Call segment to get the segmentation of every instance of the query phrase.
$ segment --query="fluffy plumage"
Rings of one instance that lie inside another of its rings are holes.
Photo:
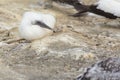
[[[120,58],[109,58],[103,61],[101,61],[95,64],[88,68],[87,69],[81,76],[76,79],[79,80],[120,80]]]
[[[52,33],[52,29],[54,28],[56,21],[55,17],[49,14],[38,13],[32,12],[26,12],[23,16],[23,18],[19,27],[19,32],[21,37],[27,40],[33,40],[41,38],[51,33]]]

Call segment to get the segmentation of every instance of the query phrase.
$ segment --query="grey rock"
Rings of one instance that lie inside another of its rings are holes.
[[[86,70],[80,77],[79,76],[77,80],[120,80],[120,75],[119,77],[120,73],[120,58],[108,58],[108,59],[101,61],[97,63],[86,69]]]

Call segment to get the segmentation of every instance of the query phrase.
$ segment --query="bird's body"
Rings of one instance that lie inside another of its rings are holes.
[[[33,40],[41,38],[51,33],[52,33],[52,29],[54,28],[56,20],[55,20],[54,16],[53,16],[49,14],[38,13],[32,12],[26,12],[23,16],[23,18],[21,24],[19,28],[20,36],[25,39],[28,40]]]
[[[87,12],[89,12],[102,16],[107,17],[105,18],[115,19],[120,17],[120,0],[99,0],[95,3],[94,3],[91,5],[87,5],[81,4],[83,3],[78,0],[49,0],[49,1],[53,2],[52,1],[64,3],[71,5],[79,12],[75,14],[72,16],[78,17]]]
[[[114,15],[112,16],[120,17],[120,0],[100,0],[95,4],[93,4],[97,6],[96,9],[103,11],[105,11],[103,12],[107,14],[108,13]]]
[[[97,63],[86,69],[86,70],[82,75],[77,78],[77,80],[120,80],[120,58],[108,58],[108,59],[101,61]]]
[[[109,13],[114,14],[114,16],[120,17],[120,0],[110,0],[112,1],[108,0],[101,0],[95,4],[98,5],[97,8],[98,9],[103,10],[105,12]]]
[[[93,13],[106,17],[106,18],[115,19],[120,17],[120,0],[99,0],[99,1],[91,5],[86,5],[79,3],[77,4],[79,5],[76,10],[80,11],[74,16],[79,16],[84,13],[89,12]],[[77,6],[75,5],[74,5],[72,6]]]

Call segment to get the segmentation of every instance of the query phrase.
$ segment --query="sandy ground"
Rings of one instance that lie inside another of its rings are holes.
[[[65,5],[62,5],[55,3],[53,8],[45,9],[40,5],[39,1],[31,0],[0,0],[0,80],[72,80],[74,79],[85,70],[83,69],[86,68],[97,61],[105,59],[109,57],[119,57],[120,55],[120,23],[120,19],[113,20],[107,19],[103,17],[94,15],[91,14],[76,18],[69,16],[70,15],[76,12],[73,8],[69,8]],[[18,31],[18,28],[24,12],[26,12],[27,11],[35,11],[39,12],[48,13],[55,15],[57,20],[56,26],[57,32],[51,35],[39,40],[28,43],[25,40],[21,41],[15,41],[20,38]],[[84,0],[84,3],[89,3],[90,4],[92,3],[88,0]]]

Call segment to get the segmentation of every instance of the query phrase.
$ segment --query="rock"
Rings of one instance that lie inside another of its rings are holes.
[[[97,63],[86,69],[86,70],[80,77],[79,76],[77,80],[120,80],[120,75],[119,77],[120,73],[120,66],[119,68],[120,64],[120,58],[108,58],[108,59],[101,61]]]
[[[10,67],[2,63],[2,61],[0,61],[0,80],[28,80],[25,76],[14,71],[15,70],[10,69]]]

